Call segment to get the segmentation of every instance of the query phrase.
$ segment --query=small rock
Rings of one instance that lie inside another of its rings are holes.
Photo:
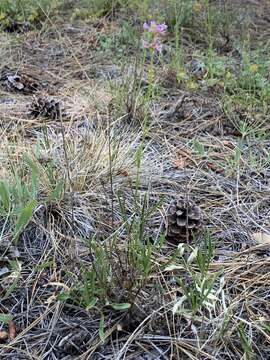
[[[0,331],[0,342],[3,342],[8,339],[8,333],[5,331]]]
[[[0,268],[0,278],[3,274],[4,275],[10,272],[10,271],[7,267],[4,267]]]

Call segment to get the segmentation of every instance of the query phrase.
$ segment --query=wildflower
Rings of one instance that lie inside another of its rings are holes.
[[[146,31],[150,31],[151,24],[150,26],[146,23],[143,24],[143,29]],[[151,20],[151,22],[150,25],[152,22]]]
[[[163,23],[164,24],[157,24],[156,27],[156,32],[162,35],[163,35],[165,34],[167,29],[167,25]]]
[[[150,21],[150,24],[146,23],[143,24],[143,28],[147,33],[147,40],[143,39],[142,42],[144,48],[152,50],[161,53],[162,49],[162,45],[161,43],[160,36],[165,35],[167,29],[167,25],[163,23],[164,24],[158,24],[154,21]]]
[[[148,49],[150,45],[148,42],[143,39],[142,42],[143,48]]]
[[[165,34],[167,29],[167,25],[163,23],[164,24],[158,24],[154,21],[152,21],[151,20],[150,25],[146,23],[143,24],[143,29],[151,33],[164,35]]]
[[[159,39],[156,39],[151,43],[146,42],[148,41],[142,40],[143,47],[146,49],[152,49],[160,53],[162,50],[162,44],[161,44]]]

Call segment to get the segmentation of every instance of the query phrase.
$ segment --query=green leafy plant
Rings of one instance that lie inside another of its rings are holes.
[[[51,203],[60,199],[64,191],[64,183],[62,180],[58,182],[50,182],[50,173],[43,169],[41,169],[36,161],[25,154],[23,157],[24,160],[22,169],[17,169],[13,168],[13,180],[9,183],[5,180],[0,181],[0,216],[6,219],[6,223],[10,221],[14,226],[13,234],[13,238],[16,242],[19,236],[30,221],[39,202],[39,196],[41,184],[41,178],[48,177],[48,192],[43,200],[43,202]],[[23,174],[22,171],[26,171],[27,175]]]
[[[141,4],[136,3],[139,10],[140,15],[145,17],[151,13],[153,17],[166,22],[171,30],[175,30],[176,25],[180,27],[185,27],[191,24],[192,22],[194,11],[194,7],[195,1],[193,0],[180,1],[176,0],[162,0],[155,3],[148,1],[142,1]]]
[[[173,271],[182,269],[186,272],[183,277],[179,276],[175,278],[183,295],[175,303],[173,307],[173,311],[175,314],[179,314],[183,313],[192,316],[198,316],[203,309],[212,309],[215,305],[218,299],[217,294],[218,290],[214,287],[220,274],[218,273],[212,273],[208,270],[214,254],[214,246],[210,235],[206,232],[204,239],[203,245],[199,247],[193,247],[182,244],[178,247],[178,252],[174,262],[166,266],[166,271]]]
[[[81,0],[80,2],[80,6],[78,7],[77,8],[73,17],[82,18],[97,18],[110,15],[114,15],[116,11],[124,7],[124,8],[129,5],[130,1],[131,0]]]
[[[256,358],[256,357],[253,351],[252,346],[251,340],[248,336],[247,331],[248,331],[247,326],[244,322],[241,322],[238,324],[237,331],[242,349],[244,353],[244,358],[248,359],[246,360],[251,360]]]
[[[26,23],[30,26],[36,24],[44,19],[48,13],[58,5],[58,0],[2,0],[0,3],[0,26],[10,31],[19,29],[20,25],[26,25]]]
[[[125,311],[129,310],[139,294],[146,284],[155,266],[152,258],[154,253],[160,251],[164,238],[162,236],[156,244],[151,242],[146,232],[146,226],[151,215],[158,205],[148,208],[145,197],[140,205],[136,202],[134,212],[129,218],[127,211],[124,198],[119,195],[119,205],[121,209],[122,220],[125,231],[126,241],[123,249],[119,251],[119,238],[117,234],[107,242],[102,243],[96,239],[91,239],[88,244],[91,256],[91,265],[90,269],[82,265],[82,280],[79,286],[72,289],[70,293],[60,296],[61,299],[74,301],[89,310],[94,307],[99,308],[101,312],[104,307],[108,306],[117,311]]]

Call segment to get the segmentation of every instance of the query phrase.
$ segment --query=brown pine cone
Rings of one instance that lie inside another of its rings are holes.
[[[194,202],[190,200],[186,200],[182,198],[178,198],[180,199],[175,200],[169,208],[166,220],[166,238],[168,242],[175,244],[191,241],[195,234],[200,230],[202,223],[202,217],[200,207],[196,206]]]
[[[7,91],[14,92],[19,92],[25,94],[31,94],[41,89],[42,87],[41,83],[36,79],[35,78],[21,72],[17,70],[13,70],[6,66],[5,65],[2,69],[0,77],[0,81],[2,85]]]
[[[60,101],[52,98],[42,97],[37,97],[39,98],[34,98],[34,99],[30,107],[30,111],[31,115],[35,118],[39,116],[41,116],[49,118],[55,120],[60,118],[61,114],[61,106]]]

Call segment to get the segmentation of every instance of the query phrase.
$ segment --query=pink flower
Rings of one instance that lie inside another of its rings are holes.
[[[146,23],[143,24],[143,29],[146,31],[148,31],[150,27],[148,27],[150,26]]]
[[[157,24],[156,27],[156,32],[163,35],[165,34],[167,29],[167,25],[164,23],[162,24]]]
[[[154,39],[151,43],[147,42],[148,41],[142,40],[142,42],[143,48],[148,49],[152,49],[160,53],[161,53],[162,49],[162,45],[159,39]]]
[[[157,24],[155,21],[151,21],[150,24],[150,25],[146,23],[143,24],[143,28],[144,30],[149,32],[152,33],[160,34],[164,35],[167,29],[167,25],[165,23],[161,24]]]
[[[148,32],[147,40],[142,40],[143,47],[147,49],[151,49],[156,51],[160,53],[162,50],[162,46],[160,38],[160,36],[165,34],[167,29],[167,25],[165,23],[161,24],[157,24],[155,21],[151,21],[150,24],[146,23],[143,24],[143,29]]]

